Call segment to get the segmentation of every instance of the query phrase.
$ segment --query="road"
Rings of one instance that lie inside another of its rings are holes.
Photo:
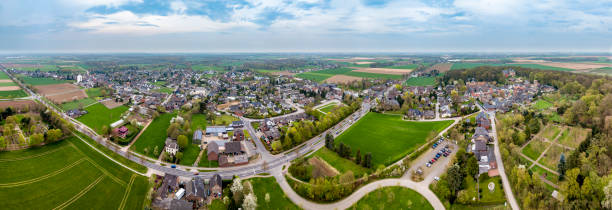
[[[486,111],[492,121],[491,126],[493,135],[496,160],[498,166],[498,170],[501,177],[504,190],[508,202],[509,202],[512,209],[519,210],[519,206],[515,198],[505,170],[503,161],[499,146],[499,142],[497,133],[496,128],[495,111]],[[485,110],[482,107],[481,110]]]

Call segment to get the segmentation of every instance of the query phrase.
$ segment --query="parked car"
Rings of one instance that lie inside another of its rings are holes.
[[[439,181],[440,179],[440,178],[436,176],[435,178],[434,176],[434,180]]]
[[[426,163],[427,168],[428,167],[431,167],[431,164],[430,163]]]
[[[176,165],[172,164],[174,165],[171,165],[171,168],[176,168]]]

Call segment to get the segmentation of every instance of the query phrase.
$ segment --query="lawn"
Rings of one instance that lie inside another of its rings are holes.
[[[312,154],[312,157],[316,156],[324,160],[333,167],[341,173],[345,173],[349,171],[352,171],[356,177],[360,177],[365,174],[371,171],[371,169],[368,169],[356,164],[352,161],[341,157],[336,153],[330,150],[325,147],[323,147],[316,152]]]
[[[561,154],[563,154],[565,149],[558,145],[553,145],[539,161],[539,163],[554,171],[557,171],[557,166],[559,162]],[[569,153],[570,152],[566,152],[566,158]]]
[[[581,142],[585,140],[590,132],[590,129],[586,129],[577,127],[570,127],[569,129],[565,130],[562,134],[558,139],[559,143],[573,148],[577,148]]]
[[[59,80],[51,78],[41,78],[25,77],[21,77],[21,78],[25,84],[29,84],[35,86],[39,85],[43,85],[60,84],[72,82],[68,80]]]
[[[19,98],[28,96],[28,95],[25,91],[21,90],[14,90],[10,91],[0,91],[0,98]]]
[[[96,131],[97,133],[101,134],[102,128],[105,125],[110,127],[110,123],[111,124],[119,120],[121,116],[121,114],[128,110],[128,107],[124,106],[123,105],[112,109],[109,109],[101,103],[97,103],[86,108],[85,109],[88,113],[76,119],[85,124]]]
[[[534,107],[536,109],[542,110],[551,108],[554,105],[546,100],[540,99],[532,103],[532,107]]]
[[[75,137],[71,137],[65,140],[37,148],[8,152],[0,152],[0,169],[14,173],[0,173],[0,198],[0,209],[42,209],[57,208],[80,209],[90,209],[94,206],[103,209],[117,209],[123,206],[133,209],[144,209],[144,202],[148,185],[147,177],[137,175],[108,159]]]
[[[69,102],[68,102],[61,104],[60,107],[65,111],[75,109],[77,109],[82,106],[83,107],[85,107],[92,104],[98,102],[94,99],[90,98],[86,98],[78,100]]]
[[[183,157],[180,161],[179,164],[181,165],[192,166],[195,162],[199,154],[200,150],[199,146],[194,144],[189,143],[187,147],[182,151],[183,153]]]
[[[561,131],[563,129],[558,126],[559,125],[550,124],[547,126],[542,130],[540,135],[545,138],[551,140],[551,141],[555,139]]]
[[[170,125],[170,120],[177,114],[171,113],[165,113],[160,115],[151,122],[147,128],[130,148],[138,153],[147,155],[151,157],[156,158],[160,155],[163,149],[165,144],[165,140],[167,136],[167,130]],[[154,153],[154,149],[157,145],[158,149],[157,153]],[[145,154],[145,147],[149,150],[148,154]]]
[[[380,164],[384,165],[388,165],[400,159],[415,150],[417,147],[426,142],[428,135],[432,132],[438,133],[453,123],[451,121],[419,122],[402,120],[400,116],[375,113],[368,113],[346,131],[336,138],[336,144],[342,142],[350,146],[353,154],[360,148],[361,154],[372,153],[372,163],[375,167]]]
[[[408,86],[422,86],[435,85],[436,79],[436,77],[412,77],[407,80],[406,80],[405,84]]]
[[[558,183],[558,175],[552,173],[542,168],[537,165],[535,165],[531,168],[532,172],[533,172],[537,174],[554,183]]]
[[[482,197],[480,198],[480,202],[493,203],[501,203],[505,202],[505,195],[503,191],[500,186],[501,184],[501,180],[500,176],[493,177],[489,177],[486,173],[482,174],[479,178],[479,186],[482,191],[480,194]],[[494,190],[490,191],[488,188],[488,184],[491,183],[491,182],[495,184]]]
[[[207,155],[207,151],[204,151],[200,160],[198,163],[198,167],[207,167],[211,168],[218,167],[218,161],[209,161]]]
[[[285,194],[282,190],[279,185],[273,177],[269,177],[265,178],[252,178],[245,180],[250,182],[253,187],[253,191],[257,199],[258,209],[273,210],[278,210],[301,209],[292,202]],[[269,194],[270,202],[266,202],[265,198],[266,193]]]
[[[337,103],[332,103],[328,104],[317,109],[320,111],[326,114],[327,113],[331,111],[335,108],[337,107]]]
[[[212,124],[215,125],[224,125],[226,126],[230,124],[234,121],[238,121],[239,120],[238,118],[231,115],[223,114],[224,115],[216,116]]]
[[[199,129],[205,130],[207,122],[206,116],[202,114],[193,114],[191,120],[191,127],[192,131],[196,131],[194,130]]]
[[[383,187],[369,193],[352,206],[348,208],[352,210],[363,209],[417,209],[421,210],[430,209],[434,209],[431,205],[422,195],[415,191],[411,189],[397,186],[391,187]]]
[[[534,160],[536,160],[541,154],[541,153],[551,144],[538,139],[534,139],[528,143],[528,145],[523,148],[522,153],[528,157]]]

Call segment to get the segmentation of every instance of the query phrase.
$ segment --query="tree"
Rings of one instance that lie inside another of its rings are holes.
[[[233,194],[233,197],[236,203],[239,203],[240,200],[242,200],[242,196],[243,189],[244,189],[240,178],[239,177],[235,177],[231,186],[230,189]]]
[[[34,134],[30,136],[30,143],[31,147],[33,145],[37,145],[43,142],[44,140],[44,135],[42,134]]]
[[[106,136],[107,136],[111,133],[110,130],[110,129],[107,125],[103,125],[101,129],[101,133]]]
[[[160,152],[158,146],[155,146],[153,152],[154,156],[158,156],[159,152]]]
[[[607,209],[612,209],[612,181],[607,182],[609,183],[603,188],[604,195],[604,199],[601,202],[602,207],[606,208]]]
[[[47,142],[54,142],[60,139],[61,138],[63,133],[62,132],[60,129],[52,129],[48,131],[47,132]]]
[[[265,195],[265,202],[268,203],[270,202],[270,195],[271,194],[267,193]]]
[[[368,168],[372,168],[372,164],[371,162],[372,156],[370,152],[368,152],[364,157],[362,164],[363,167]]]
[[[180,161],[182,158],[183,157],[183,153],[181,152],[177,152],[175,155],[175,161],[176,163],[180,162]]]
[[[185,149],[188,145],[188,140],[186,136],[184,135],[179,135],[177,138],[177,143],[180,147],[181,149]]]
[[[325,145],[328,149],[333,150],[334,146],[334,137],[328,132],[325,137]]]
[[[455,195],[461,188],[461,187],[463,180],[463,173],[460,168],[459,164],[455,163],[448,169],[447,174],[447,181],[452,195]]]
[[[249,193],[249,194],[245,196],[242,206],[245,210],[255,210],[257,207],[257,200],[256,196],[252,193]]]
[[[173,123],[168,127],[167,131],[168,137],[173,138],[171,139],[176,139],[179,134],[179,128],[181,126],[177,123]]]
[[[558,165],[558,170],[557,170],[559,174],[559,181],[562,181],[565,175],[566,169],[566,163],[564,154],[561,154],[561,156]]]
[[[7,143],[4,137],[5,136],[0,136],[0,149],[5,149],[7,147]]]
[[[282,145],[280,141],[276,140],[278,141],[273,141],[271,145],[271,146],[274,151],[278,151],[282,149]]]

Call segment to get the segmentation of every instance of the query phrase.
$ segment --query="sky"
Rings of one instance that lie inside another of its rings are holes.
[[[382,0],[146,0],[0,0],[0,52],[8,53],[15,52],[597,52],[612,53],[612,0]]]

